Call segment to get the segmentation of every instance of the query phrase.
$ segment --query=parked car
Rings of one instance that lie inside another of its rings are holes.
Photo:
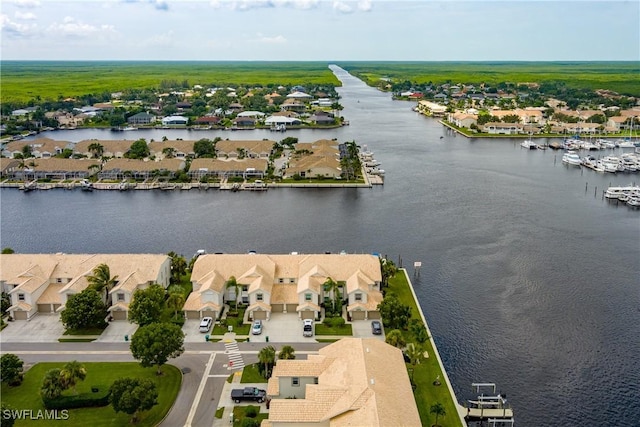
[[[251,330],[253,335],[260,335],[262,332],[262,326],[263,328],[262,321],[260,320],[254,320]]]
[[[199,328],[200,333],[208,333],[211,328],[213,321],[212,317],[203,317],[201,321]]]
[[[303,336],[306,337],[312,337],[313,335],[313,320],[309,319],[305,319],[303,322]]]
[[[255,387],[246,387],[242,389],[233,389],[231,392],[231,398],[235,403],[239,403],[242,401],[255,401],[261,403],[265,401],[266,397],[266,391]]]
[[[382,327],[381,322],[377,320],[373,320],[371,323],[372,334],[377,335],[381,335],[382,333]]]

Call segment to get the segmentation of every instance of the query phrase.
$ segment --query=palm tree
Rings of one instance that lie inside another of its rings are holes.
[[[85,379],[87,373],[85,368],[82,364],[77,361],[73,361],[67,363],[60,372],[60,376],[62,384],[66,388],[72,387],[75,394],[77,394],[76,387],[77,382]]]
[[[100,264],[93,269],[93,274],[87,277],[88,282],[90,286],[98,292],[102,292],[104,289],[105,296],[104,298],[107,303],[108,301],[108,296],[109,292],[117,282],[118,275],[111,277],[109,266],[105,264]]]
[[[264,364],[264,373],[266,378],[270,378],[270,373],[269,368],[275,364],[276,351],[273,346],[267,346],[260,350],[258,357],[260,363]]]
[[[40,392],[42,397],[48,399],[53,399],[57,397],[61,394],[64,389],[61,380],[61,370],[57,368],[47,371],[44,377]]]
[[[164,149],[163,147],[162,154],[167,158],[171,158],[175,157],[176,149],[172,147],[165,147]]]
[[[89,143],[88,150],[95,158],[97,158],[101,157],[104,151],[104,147],[99,143],[95,142],[90,144]]]
[[[415,367],[418,364],[424,359],[424,353],[421,347],[413,343],[408,343],[405,353],[410,360],[411,365]]]
[[[398,348],[402,348],[405,346],[406,342],[400,330],[396,329],[394,329],[387,334],[385,339],[386,343]]]
[[[393,277],[394,277],[397,272],[397,268],[394,263],[394,262],[386,258],[380,258],[381,269],[382,275],[382,288],[388,286],[388,280]]]
[[[443,418],[446,414],[446,411],[444,407],[441,403],[437,402],[430,407],[430,413],[435,414],[436,418],[435,423],[436,427],[438,424],[438,420],[439,416],[443,416]]]
[[[293,347],[288,345],[284,345],[281,349],[278,355],[278,359],[285,360],[291,360],[295,359],[295,351]]]
[[[166,303],[167,307],[174,310],[174,317],[177,317],[177,311],[181,309],[184,305],[185,299],[184,295],[181,290],[177,289],[172,289],[169,293]]]
[[[323,284],[324,292],[331,294],[332,304],[332,312],[335,313],[336,311],[336,301],[340,296],[339,288],[340,288],[339,284],[330,277],[329,276]]]
[[[234,288],[235,296],[235,310],[237,311],[239,296],[239,292],[240,286],[237,282],[235,277],[231,276],[227,281],[226,283],[226,287],[227,289],[232,288]]]

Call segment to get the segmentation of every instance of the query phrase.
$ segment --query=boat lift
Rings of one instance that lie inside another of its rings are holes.
[[[507,398],[500,393],[496,394],[496,387],[495,383],[472,383],[472,387],[476,388],[476,393],[481,393],[481,389],[487,388],[491,388],[493,395],[478,394],[477,400],[469,400],[468,402],[466,419],[480,421],[485,420],[489,421],[490,425],[494,427],[496,423],[513,424],[513,411],[507,403]]]

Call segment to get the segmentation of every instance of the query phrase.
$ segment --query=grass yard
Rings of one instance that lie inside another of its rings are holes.
[[[251,364],[246,366],[245,366],[242,372],[241,383],[267,383],[267,379],[259,373],[258,366],[257,364]]]
[[[233,426],[243,426],[243,420],[246,418],[245,413],[247,407],[252,405],[250,405],[245,406],[236,406],[233,408],[234,422]],[[258,426],[263,420],[268,418],[268,413],[258,413],[254,419],[258,421]],[[257,405],[253,405],[255,407],[259,409],[261,408]]]
[[[320,324],[315,324],[315,335],[324,336],[328,335],[347,336],[353,336],[352,328],[352,324],[346,324],[340,327],[333,327],[335,326],[330,327],[324,324],[318,323]]]
[[[109,386],[116,378],[129,377],[147,378],[154,381],[159,389],[158,405],[140,415],[140,420],[137,426],[156,426],[166,415],[173,404],[180,388],[182,377],[180,370],[173,366],[165,364],[162,368],[163,376],[156,376],[156,367],[143,368],[136,362],[116,363],[102,363],[88,362],[83,364],[87,370],[86,379],[77,385],[77,392],[90,392],[92,385],[102,385]],[[23,383],[17,387],[9,387],[3,382],[1,388],[2,400],[15,409],[36,411],[45,409],[39,394],[40,389],[44,375],[50,369],[63,367],[65,363],[38,363],[25,372]],[[105,407],[93,408],[70,409],[68,420],[20,420],[15,423],[16,427],[26,426],[65,425],[100,427],[115,427],[128,425],[131,417],[124,413],[116,413],[109,404]],[[71,394],[74,390],[67,390],[62,394]]]
[[[431,340],[427,340],[421,347],[428,353],[429,357],[414,367],[408,363],[409,376],[412,377],[411,370],[413,367],[413,380],[417,387],[414,392],[415,399],[423,426],[430,426],[435,423],[435,416],[429,413],[431,405],[440,402],[444,407],[447,415],[439,417],[438,423],[443,426],[461,426],[457,413],[456,405],[444,381],[444,375],[436,358],[434,349]],[[399,270],[395,277],[391,278],[387,290],[387,295],[392,294],[396,295],[403,304],[410,306],[412,319],[421,319],[420,314],[406,277],[403,271]],[[402,331],[407,343],[412,342],[417,342],[411,331]],[[438,386],[432,384],[439,375],[442,385]]]

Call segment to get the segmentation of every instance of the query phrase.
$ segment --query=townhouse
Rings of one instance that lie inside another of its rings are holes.
[[[129,305],[136,289],[145,288],[156,282],[166,288],[169,284],[171,260],[167,255],[145,254],[60,254],[9,254],[0,256],[0,285],[3,291],[8,293],[11,299],[11,305],[8,311],[15,320],[27,320],[39,313],[57,313],[64,309],[69,296],[79,293],[89,286],[88,278],[99,264],[106,264],[109,268],[111,277],[116,278],[116,285],[107,292],[105,300],[109,311],[115,320],[123,320],[127,318]]]
[[[421,422],[401,350],[376,339],[344,338],[319,350],[318,355],[309,355],[306,360],[278,360],[267,386],[267,394],[270,399],[268,425],[272,427],[305,426],[324,426],[343,425],[380,427],[393,426],[421,426]]]
[[[166,158],[156,161],[150,161],[133,159],[117,158],[113,158],[104,163],[101,170],[98,174],[98,178],[108,180],[122,180],[126,178],[142,179],[142,180],[157,176],[165,176],[170,179],[176,176],[177,173],[184,170],[186,163],[184,159],[172,158]]]
[[[218,178],[241,177],[245,179],[250,178],[264,178],[267,172],[268,166],[268,159],[259,159],[247,158],[240,160],[235,158],[227,159],[197,158],[193,160],[190,166],[189,173],[191,179],[199,180],[205,177]]]
[[[322,306],[335,297],[345,301],[347,314],[352,320],[363,320],[380,317],[377,307],[382,300],[380,262],[375,255],[341,254],[303,255],[299,254],[274,255],[260,254],[215,254],[199,256],[194,265],[192,275],[193,292],[189,296],[183,308],[186,318],[195,319],[209,316],[217,319],[221,315],[224,305],[236,301],[247,305],[248,319],[269,320],[271,313],[289,313],[303,319],[319,319],[322,314]],[[339,295],[334,295],[324,289],[324,283],[330,278],[340,286]],[[235,278],[239,288],[226,286],[231,277]]]

